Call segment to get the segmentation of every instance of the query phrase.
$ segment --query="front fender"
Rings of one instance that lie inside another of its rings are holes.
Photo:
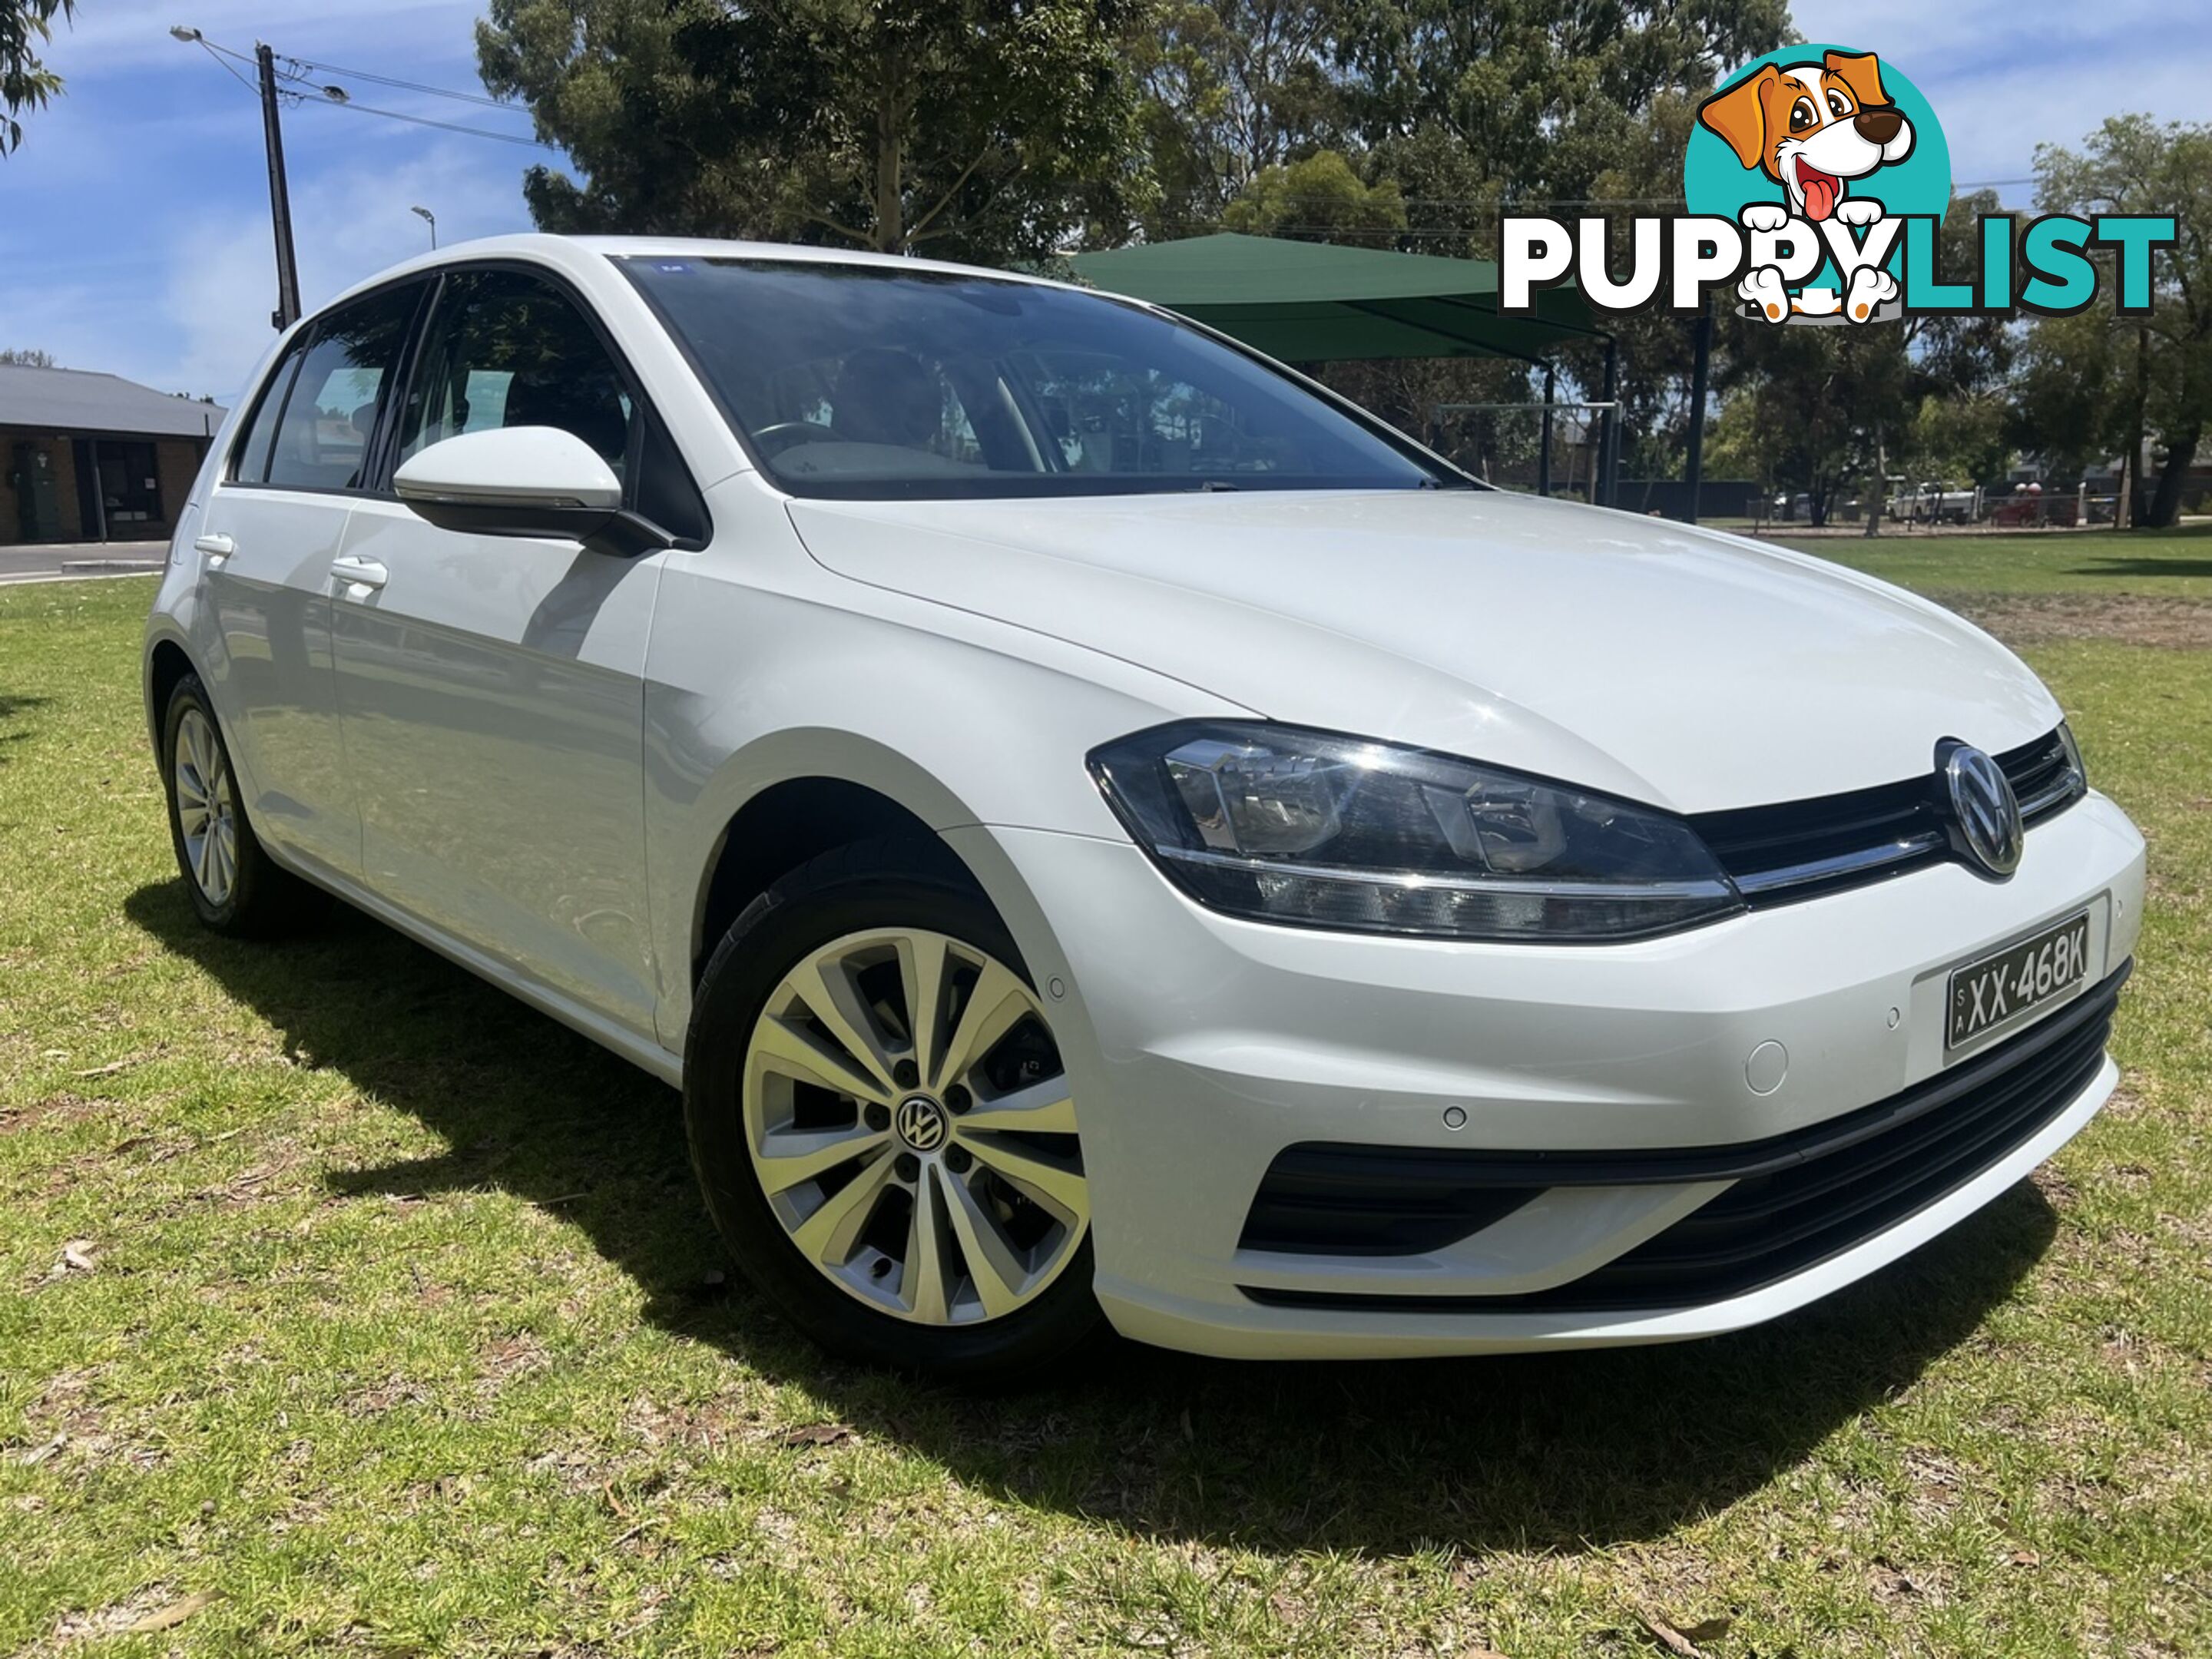
[[[671,560],[656,608],[645,694],[646,830],[664,1042],[683,1030],[690,1015],[691,929],[729,823],[762,791],[795,779],[831,779],[862,787],[891,800],[948,838],[970,826],[1027,827],[1120,839],[1124,834],[1089,779],[1084,757],[1101,742],[1174,718],[1250,712],[1131,665],[928,601],[871,590],[816,569],[790,585],[739,581],[714,551]],[[1034,965],[1060,958],[1010,861],[963,854]]]

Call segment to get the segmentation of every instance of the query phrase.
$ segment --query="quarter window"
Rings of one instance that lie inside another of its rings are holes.
[[[307,347],[304,340],[283,359],[270,378],[246,435],[234,457],[232,477],[240,482],[256,483],[265,482],[271,448],[289,389]]]
[[[474,270],[449,276],[436,309],[402,431],[402,459],[447,438],[503,427],[550,426],[573,434],[599,453],[620,477],[625,470],[634,408],[615,363],[585,317],[568,298],[541,280],[515,270]]]

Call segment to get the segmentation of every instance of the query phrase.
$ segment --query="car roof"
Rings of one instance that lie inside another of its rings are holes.
[[[1066,289],[1078,285],[1011,271],[863,251],[726,239],[630,236],[572,236],[530,232],[450,244],[392,265],[355,284],[308,314],[316,315],[393,280],[483,259],[518,258],[574,271],[580,254],[609,259],[644,257],[745,259],[801,264],[862,265],[989,278]]]

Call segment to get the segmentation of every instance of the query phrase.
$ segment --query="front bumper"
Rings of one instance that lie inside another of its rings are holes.
[[[2080,908],[2088,910],[2090,987],[2130,958],[2139,927],[2144,870],[2141,837],[2115,805],[2094,795],[2031,832],[2020,871],[1997,884],[1948,864],[1827,898],[1753,913],[1680,935],[1613,947],[1499,945],[1331,934],[1235,921],[1182,899],[1130,843],[1025,830],[969,830],[1008,862],[1036,904],[1023,944],[1031,963],[1065,965],[1056,1024],[1079,1092],[1102,1304],[1126,1335],[1199,1352],[1255,1357],[1434,1354],[1671,1340],[1729,1330],[1798,1307],[1909,1251],[2003,1190],[2075,1134],[2107,1097],[2118,1074],[2106,1061],[1994,1164],[1850,1247],[1743,1294],[1643,1300],[1634,1310],[1544,1305],[1530,1293],[1568,1285],[1627,1255],[1729,1189],[1730,1179],[1559,1187],[1450,1245],[1403,1255],[1299,1253],[1245,1247],[1245,1222],[1269,1167],[1286,1149],[1317,1141],[1439,1152],[1594,1152],[1737,1146],[1789,1135],[1900,1095],[1976,1052],[1945,1059],[1943,996],[1949,968]]]

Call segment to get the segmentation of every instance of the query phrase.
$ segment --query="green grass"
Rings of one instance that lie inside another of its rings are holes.
[[[1933,593],[2065,593],[2212,600],[2212,526],[2159,532],[2064,532],[1994,534],[1888,533],[1873,539],[1855,536],[1804,538],[1796,544],[1820,556],[1853,565],[1893,581]]]
[[[1231,1366],[1116,1347],[1052,1391],[979,1403],[825,1363],[732,1285],[692,1192],[672,1095],[424,951],[356,917],[286,946],[232,945],[197,931],[171,867],[135,689],[143,581],[0,592],[0,1653],[723,1655],[1569,1655],[1656,1653],[1638,1615],[1732,1626],[1698,1642],[1714,1657],[1857,1653],[2174,1656],[2212,1651],[2212,1145],[2202,1105],[2212,1075],[2212,654],[2087,634],[2033,652],[2073,714],[2096,774],[2151,835],[2156,896],[2118,1042],[2127,1090],[2051,1167],[1932,1247],[1823,1305],[1736,1338],[1663,1349],[1412,1366]],[[2105,543],[1878,548],[1871,560],[1971,560],[1975,592],[2124,556]],[[2141,582],[2198,583],[2212,543],[2183,537]],[[167,1630],[118,1633],[192,1596],[213,1596]]]

